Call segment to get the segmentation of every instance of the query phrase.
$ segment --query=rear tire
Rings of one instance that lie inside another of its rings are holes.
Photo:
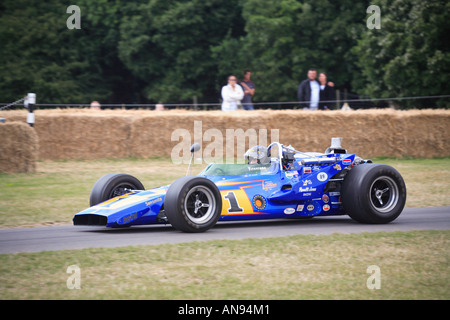
[[[188,232],[203,232],[209,229],[215,225],[220,216],[222,208],[222,198],[220,192],[215,184],[206,178],[187,176],[179,179],[172,183],[166,194],[164,202],[165,213],[170,224],[175,228],[181,231]]]
[[[361,223],[378,224],[382,224],[391,222],[399,216],[403,209],[406,201],[406,187],[403,179],[399,172],[393,168],[387,165],[366,163],[355,167],[349,171],[343,182],[341,194],[344,210],[351,218]]]
[[[94,185],[90,195],[90,206],[93,206],[110,199],[130,192],[127,190],[145,190],[145,189],[141,182],[136,178],[130,175],[121,173],[110,173],[100,178]]]

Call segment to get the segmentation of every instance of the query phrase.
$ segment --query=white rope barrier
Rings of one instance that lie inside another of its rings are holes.
[[[435,99],[450,98],[450,95],[435,95],[433,96],[419,96],[401,97],[379,98],[348,99],[341,99],[321,101],[319,102],[332,104],[341,103],[369,102],[394,101],[428,99]],[[163,103],[164,107],[193,107],[200,110],[203,107],[221,107],[221,102],[215,103]],[[253,102],[253,106],[273,106],[280,105],[278,106],[288,105],[292,106],[305,105],[309,104],[309,101],[295,101],[285,102],[279,101],[277,102]],[[154,108],[158,103],[153,104],[139,103],[127,104],[129,103],[113,104],[106,103],[101,105],[104,108],[130,107],[139,108]],[[35,104],[36,107],[63,107],[72,108],[89,107],[91,104],[83,104],[71,103],[67,104],[49,103],[41,103],[39,104]],[[0,105],[5,104],[5,106],[0,107],[0,111],[13,106],[27,98],[25,97],[9,104],[0,103]]]

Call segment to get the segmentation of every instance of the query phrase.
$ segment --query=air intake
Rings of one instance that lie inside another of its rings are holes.
[[[107,222],[107,217],[101,215],[89,214],[84,214],[82,215],[76,215],[73,220],[74,225],[82,225],[101,226],[106,226]]]

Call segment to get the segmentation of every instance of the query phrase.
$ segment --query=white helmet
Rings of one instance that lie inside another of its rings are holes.
[[[270,163],[270,159],[268,156],[268,152],[266,147],[257,145],[249,149],[244,155],[245,161],[249,164],[268,164]]]

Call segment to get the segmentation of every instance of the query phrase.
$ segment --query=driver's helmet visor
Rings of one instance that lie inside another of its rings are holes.
[[[255,146],[247,150],[247,151],[244,155],[245,160],[247,164],[268,164],[270,163],[270,159],[268,156],[268,152],[266,147],[262,146]]]

